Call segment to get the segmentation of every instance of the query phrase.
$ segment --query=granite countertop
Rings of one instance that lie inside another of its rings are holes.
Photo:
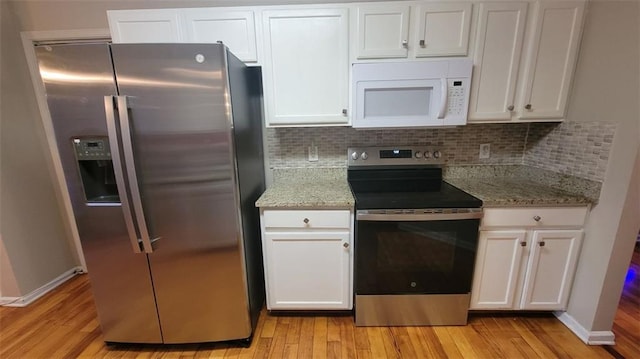
[[[343,207],[353,207],[355,202],[348,184],[346,174],[346,168],[300,168],[296,169],[274,169],[274,181],[256,202],[256,207],[287,208],[320,208]]]
[[[537,168],[518,165],[472,165],[468,166],[446,166],[443,171],[443,177],[445,181],[483,200],[484,207],[511,206],[564,206],[596,204],[599,196],[600,183]],[[256,207],[287,208],[318,208],[353,207],[355,202],[346,178],[346,168],[295,168],[295,169],[274,169],[274,182],[256,202]]]
[[[600,183],[541,169],[525,166],[513,165],[511,166],[454,166],[446,168],[444,172],[445,181],[483,200],[483,207],[510,206],[564,206],[596,204],[599,196],[600,188]]]

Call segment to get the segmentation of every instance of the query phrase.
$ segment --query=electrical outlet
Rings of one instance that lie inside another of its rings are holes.
[[[313,145],[308,147],[308,161],[313,162],[318,161],[318,147]]]
[[[479,158],[482,159],[486,159],[490,158],[490,144],[480,144],[479,154]]]

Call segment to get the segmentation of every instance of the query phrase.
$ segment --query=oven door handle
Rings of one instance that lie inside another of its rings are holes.
[[[368,211],[357,211],[356,215],[356,219],[360,221],[430,221],[460,220],[471,219],[479,219],[483,217],[483,212],[479,211],[462,213],[387,213],[371,213]]]

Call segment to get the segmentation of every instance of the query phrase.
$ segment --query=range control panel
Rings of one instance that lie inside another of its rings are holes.
[[[73,138],[72,140],[77,160],[111,160],[111,156],[108,137],[105,136],[101,137],[91,137]]]
[[[426,164],[439,165],[445,163],[443,154],[439,149],[427,146],[401,146],[397,147],[368,147],[348,148],[347,154],[348,156],[348,166],[395,165],[422,165]]]

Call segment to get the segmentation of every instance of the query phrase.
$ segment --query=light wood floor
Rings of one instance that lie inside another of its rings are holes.
[[[352,316],[276,316],[263,311],[251,347],[245,348],[224,344],[211,344],[172,346],[104,346],[87,275],[79,275],[26,308],[0,307],[0,358],[231,358],[480,358],[612,358],[605,347],[585,345],[550,314],[511,315],[507,314],[471,315],[468,327],[354,327]],[[627,284],[613,329],[618,344],[610,349],[616,357],[640,358],[639,302],[640,292],[640,257],[637,252],[634,256],[636,278]]]
[[[617,312],[614,321],[613,329],[616,339],[616,345],[612,348],[625,358],[640,358],[640,245],[637,244],[633,256]]]

